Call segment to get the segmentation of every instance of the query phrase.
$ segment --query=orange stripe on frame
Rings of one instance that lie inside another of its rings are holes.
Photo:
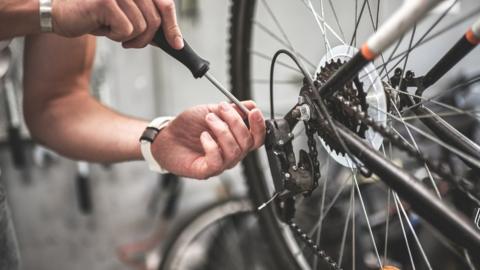
[[[468,41],[469,42],[474,45],[476,45],[480,43],[480,39],[475,36],[471,28],[466,32],[465,37]]]
[[[364,58],[370,61],[376,58],[376,54],[372,52],[366,43],[361,47],[361,53]]]

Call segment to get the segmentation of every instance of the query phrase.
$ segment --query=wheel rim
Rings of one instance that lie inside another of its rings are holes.
[[[299,33],[292,33],[291,27],[282,23],[289,21],[281,18],[282,14],[291,14],[284,11],[296,11],[300,8],[297,4],[296,8],[281,8],[275,9],[275,3],[271,1],[258,1],[256,14],[252,19],[252,24],[251,26],[254,31],[252,43],[247,49],[249,53],[250,60],[244,63],[251,65],[253,71],[248,72],[251,74],[268,74],[267,72],[256,69],[259,66],[269,66],[265,59],[272,55],[275,50],[279,48],[286,47],[298,53],[306,66],[318,71],[318,65],[312,64],[316,62],[305,55],[303,49],[308,47],[301,44],[297,47],[299,43],[295,43],[295,37]],[[324,179],[323,189],[317,189],[320,200],[321,210],[320,216],[325,217],[324,212],[328,212],[329,201],[325,199],[325,194],[331,192],[333,198],[347,197],[342,199],[352,206],[347,208],[347,216],[350,219],[345,219],[345,224],[354,223],[354,219],[364,218],[368,221],[372,213],[366,209],[364,196],[362,196],[362,192],[363,186],[370,183],[360,179],[354,169],[351,175],[350,185],[344,185],[342,180],[335,180],[340,183],[338,189],[344,190],[341,192],[332,192],[328,186],[328,179]],[[382,209],[394,209],[395,215],[391,217],[388,214],[383,223],[387,233],[391,222],[390,218],[395,218],[396,225],[402,234],[410,236],[405,238],[416,238],[412,241],[407,239],[402,243],[407,251],[410,262],[413,265],[419,261],[429,266],[431,264],[421,250],[425,248],[415,247],[415,245],[421,246],[416,239],[419,237],[413,235],[415,231],[409,233],[409,230],[413,228],[411,214],[397,195],[386,189],[384,193],[385,204]],[[340,28],[335,31],[337,25],[342,24],[337,20],[342,17],[338,9],[336,15],[332,14],[328,23],[321,18],[327,18],[327,5],[333,5],[332,1],[323,0],[319,3],[315,2],[316,5],[310,1],[298,1],[310,14],[304,12],[305,16],[312,15],[313,19],[313,24],[318,26],[324,36],[325,37],[325,32],[330,33],[331,36],[328,42],[324,37],[324,43],[321,39],[317,42],[326,48],[337,48],[333,45],[335,39],[341,39],[346,36],[351,36],[347,42],[355,45],[356,41],[363,41],[367,35],[360,32],[350,35]],[[296,92],[291,93],[290,99],[285,92],[289,89],[285,85],[293,83],[301,83],[301,78],[292,74],[293,68],[287,61],[281,63],[285,70],[279,71],[276,77],[281,79],[277,80],[278,89],[275,93],[276,105],[283,112],[293,104],[291,96],[295,96]],[[370,23],[371,30],[376,29],[381,23],[377,16],[379,13],[376,8],[381,1],[351,1],[355,7],[355,12],[354,20],[364,16],[366,22],[354,23],[357,30],[366,28]],[[384,59],[388,63],[394,63],[389,65],[383,65],[383,63],[376,63],[377,68],[379,75],[383,80],[388,79],[394,70],[394,66],[400,65],[404,70],[408,63],[408,59],[413,53],[402,54],[402,46],[398,45],[390,51],[390,55],[386,54]],[[380,244],[376,244],[376,242],[382,242],[379,238],[384,238],[382,246],[388,246],[388,242],[389,234],[380,235],[372,229],[371,223],[364,235],[368,235],[372,242],[370,245],[376,246],[374,255],[377,266],[386,262],[388,257],[388,248],[382,248]],[[251,83],[251,95],[244,97],[256,100],[260,107],[268,108],[265,92],[267,78],[255,78],[248,76],[247,83]],[[383,115],[382,121],[388,122],[390,125],[394,124],[406,130],[405,136],[412,136],[404,138],[411,144],[418,145],[421,144],[413,138],[412,132],[404,122],[403,116],[400,117],[400,121],[387,113],[386,104],[382,103],[381,105],[375,105],[377,113]],[[320,264],[315,259],[294,255],[303,269],[314,268]],[[422,41],[415,40],[415,34],[410,34],[404,37],[404,45],[409,50],[417,44],[422,44]],[[333,161],[328,159],[324,159],[323,164],[329,162],[330,174],[328,169],[323,171],[323,175],[327,175],[332,174],[331,170],[337,170],[339,169],[332,165]],[[378,144],[377,148],[387,156],[390,156],[390,145],[382,145]],[[318,59],[322,54],[326,58],[334,51],[327,49],[326,52],[318,53],[314,58]],[[416,169],[427,171],[427,178],[433,178],[425,167],[420,164]],[[350,209],[357,209],[366,214],[355,217],[354,211]],[[272,181],[269,178],[269,172],[265,170],[261,173],[267,175],[265,182]],[[273,194],[271,186],[270,193],[263,195],[264,201]],[[423,38],[426,40],[435,35],[435,32],[431,32]],[[296,246],[289,244],[292,248],[297,250],[302,248],[301,244]],[[395,103],[393,103],[392,114],[401,109],[395,107]],[[287,231],[283,236],[290,240],[291,234]],[[341,239],[343,243],[349,237],[344,233]],[[267,43],[276,43],[270,48],[263,46]],[[438,25],[437,28],[448,27],[448,22],[443,25]],[[419,253],[420,260],[414,257],[413,253]],[[394,89],[400,94],[405,95],[410,95],[412,94],[401,93],[398,89]],[[393,156],[399,159],[395,161],[400,162],[400,157],[394,153]],[[337,256],[338,261],[345,259],[345,257]],[[265,161],[265,158],[260,152],[260,159]],[[435,18],[441,17],[444,15],[440,12]],[[343,251],[345,251],[345,244],[341,244]],[[438,188],[433,191],[440,195]],[[351,229],[350,235],[354,233],[354,229]],[[422,33],[418,29],[417,36]],[[462,110],[465,115],[469,113]],[[449,106],[448,104],[439,104],[441,105]],[[353,240],[351,246],[355,246]],[[314,15],[312,10],[317,11]],[[347,227],[342,228],[345,232]],[[433,23],[429,22],[428,27]],[[346,165],[349,162],[342,162]],[[269,167],[264,165],[264,169]],[[308,266],[304,266],[306,261]],[[263,92],[260,90],[263,86]],[[288,102],[282,103],[283,100]],[[351,265],[355,265],[354,261]],[[404,61],[397,61],[400,59]]]

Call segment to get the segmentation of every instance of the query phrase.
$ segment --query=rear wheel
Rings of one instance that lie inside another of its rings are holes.
[[[454,247],[419,218],[398,195],[375,177],[362,177],[335,142],[321,136],[315,136],[316,146],[322,176],[310,196],[295,196],[295,221],[315,244],[334,261],[346,269],[377,269],[381,266],[396,266],[402,269],[431,268],[445,268],[445,264],[459,269],[471,265],[469,255],[462,248]],[[355,47],[367,38],[399,5],[390,1],[357,1],[305,0],[293,1],[240,0],[232,1],[230,28],[230,75],[234,94],[241,99],[253,99],[266,114],[269,110],[269,62],[276,50],[284,48],[294,51],[311,73],[326,77],[353,54]],[[440,33],[454,29],[460,34],[471,21],[467,11],[452,15],[446,12],[459,7],[451,5],[435,13],[409,33],[393,48],[357,77],[361,84],[354,84],[348,90],[366,95],[362,109],[376,120],[394,129],[403,140],[432,156],[446,149],[439,142],[421,134],[419,118],[407,110],[403,98],[415,96],[411,89],[395,86],[396,73],[401,80],[413,75],[405,71],[424,72],[439,59],[420,61],[427,50],[439,51],[441,55],[450,45],[435,42]],[[294,228],[281,221],[275,207],[266,207],[260,213],[260,220],[271,247],[283,261],[286,269],[320,269],[333,265],[310,249],[306,243],[298,238]],[[442,200],[457,196],[458,190],[436,174],[426,165],[397,150],[371,130],[366,130],[363,136],[376,150],[422,179]],[[265,152],[261,150],[250,155],[242,162],[253,202],[258,206],[270,199],[275,190]],[[281,117],[296,103],[302,83],[302,77],[292,63],[281,59],[275,74],[275,114],[271,117]],[[478,117],[471,111],[436,99],[436,92],[420,99],[439,116],[454,114],[469,118],[478,126]],[[294,150],[305,148],[308,142],[303,125],[293,131],[296,139]],[[463,83],[448,87],[458,90],[478,82],[478,75]],[[342,120],[341,112],[332,107],[330,111],[335,119]],[[463,209],[468,214],[476,204],[468,200]],[[479,5],[471,0],[469,11],[475,10],[478,14]],[[473,63],[480,57],[477,50],[467,62]],[[445,87],[449,80],[443,80],[435,90]],[[460,173],[465,173],[468,168],[464,166]],[[460,192],[462,199],[466,195]]]
[[[252,208],[248,199],[229,199],[206,207],[191,217],[186,219],[181,226],[171,234],[170,239],[167,243],[160,267],[161,270],[204,270],[242,269],[265,270],[275,268],[264,238],[260,233],[256,216],[251,212]]]

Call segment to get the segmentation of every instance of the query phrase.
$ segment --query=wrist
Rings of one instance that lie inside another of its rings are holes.
[[[0,10],[0,25],[9,25],[12,27],[7,27],[4,29],[8,31],[0,30],[0,40],[14,37],[40,33],[41,31],[40,27],[39,0],[17,1],[19,0],[9,0],[5,2],[5,6]]]
[[[164,164],[160,164],[159,157],[162,155],[158,152],[159,148],[158,145],[166,144],[167,142],[165,141],[163,136],[166,132],[169,124],[174,117],[159,117],[155,119],[148,125],[140,138],[140,147],[142,154],[150,169],[151,170],[158,173],[167,173],[168,171],[161,166]]]

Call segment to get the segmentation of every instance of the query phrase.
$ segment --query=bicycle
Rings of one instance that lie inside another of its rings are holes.
[[[263,237],[259,229],[257,217],[254,212],[250,201],[246,198],[229,198],[207,206],[182,222],[170,236],[165,246],[161,264],[158,269],[163,270],[212,269],[273,269],[275,265],[270,256],[264,256],[269,253],[268,245],[262,243]]]
[[[473,227],[473,209],[479,205],[480,190],[476,173],[480,168],[480,147],[441,118],[442,114],[430,110],[431,103],[477,120],[475,113],[456,109],[434,99],[449,91],[439,92],[437,82],[478,44],[480,37],[480,20],[473,23],[454,45],[429,64],[424,76],[416,76],[407,66],[412,57],[422,57],[415,53],[450,29],[479,14],[480,6],[476,5],[458,19],[450,22],[444,18],[458,1],[453,1],[438,15],[432,15],[433,22],[421,23],[420,19],[441,1],[407,1],[380,27],[382,1],[354,1],[350,10],[338,8],[338,1],[320,0],[317,7],[309,0],[283,2],[240,0],[232,2],[230,24],[230,74],[233,93],[240,99],[255,99],[261,107],[270,109],[271,118],[267,120],[266,151],[253,153],[243,161],[244,171],[250,190],[250,196],[255,205],[268,204],[260,213],[260,221],[271,246],[285,269],[318,269],[322,267],[364,269],[375,269],[395,266],[403,269],[464,268],[475,269],[480,251],[480,232]],[[459,157],[470,169],[469,175],[453,175],[446,165],[427,155],[423,144],[417,143],[418,135]],[[314,25],[321,39],[314,41],[302,39],[308,32],[291,24],[294,11],[296,22]],[[461,194],[467,208],[456,209],[445,202],[451,193]],[[427,176],[425,185],[408,171],[422,170]],[[343,28],[339,18],[346,20],[353,29],[350,34]],[[287,55],[293,63],[278,60],[280,55]],[[270,70],[265,68],[265,60],[271,62]],[[476,76],[465,84],[479,82]],[[256,78],[252,75],[265,74],[266,78]],[[368,40],[357,49],[357,42]],[[431,132],[419,128],[420,122]],[[294,39],[304,41],[292,45]],[[409,114],[415,122],[407,122]],[[429,253],[436,253],[432,262]],[[282,78],[274,81],[274,74]],[[435,48],[440,44],[436,43],[428,49]],[[274,70],[277,64],[283,70]],[[265,91],[267,83],[271,89]]]

